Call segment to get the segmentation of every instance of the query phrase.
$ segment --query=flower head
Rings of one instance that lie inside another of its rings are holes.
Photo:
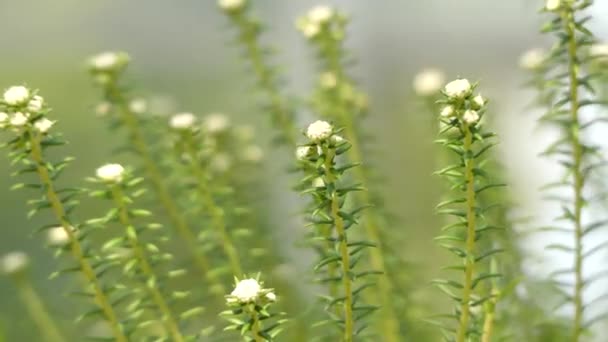
[[[306,136],[311,140],[317,142],[328,138],[332,135],[333,131],[333,126],[327,122],[322,120],[318,120],[309,125],[306,131]]]
[[[47,241],[50,245],[55,246],[63,246],[69,242],[69,236],[64,227],[60,226],[52,228],[47,231]]]
[[[43,109],[44,99],[40,96],[36,95],[28,102],[27,107],[28,111],[35,113],[39,112]]]
[[[275,302],[277,298],[275,294],[272,292],[268,292],[265,296],[267,300],[272,301],[270,302]]]
[[[102,166],[96,170],[96,176],[100,179],[107,182],[116,183],[122,181],[124,174],[125,170],[122,165],[118,164],[107,164]]]
[[[141,114],[147,111],[147,103],[145,99],[139,98],[137,98],[132,100],[129,103],[129,110],[134,113],[137,114]]]
[[[426,69],[416,75],[413,82],[414,91],[420,96],[428,96],[437,94],[441,89],[442,86],[445,82],[445,76],[443,72],[437,69]]]
[[[485,98],[481,95],[476,95],[473,99],[472,101],[475,107],[480,108],[482,108],[486,103],[487,102]]]
[[[117,71],[126,65],[129,61],[129,57],[126,53],[122,52],[104,52],[99,54],[92,57],[89,61],[89,65],[91,69],[97,72],[112,72]]]
[[[529,70],[534,70],[538,69],[542,66],[546,59],[546,52],[542,49],[537,48],[526,51],[519,59],[519,64],[522,69]]]
[[[447,84],[444,89],[445,94],[449,97],[454,98],[463,98],[467,96],[471,93],[472,89],[470,82],[466,79],[458,79],[453,81],[452,81]]]
[[[546,0],[545,9],[549,11],[554,11],[558,10],[561,6],[561,0]]]
[[[0,128],[4,128],[9,120],[9,116],[8,114],[4,112],[0,112]]]
[[[334,10],[330,7],[325,5],[317,5],[308,12],[307,17],[312,23],[322,24],[327,22],[331,19],[334,14]]]
[[[2,257],[0,261],[0,270],[4,273],[9,275],[21,272],[27,267],[28,263],[28,256],[24,252],[16,251],[7,254]]]
[[[181,130],[191,129],[194,125],[196,121],[194,114],[187,112],[179,113],[172,116],[169,121],[169,126],[174,129]]]
[[[328,71],[322,73],[319,78],[319,82],[321,86],[322,87],[326,89],[331,89],[336,87],[338,81],[336,76],[335,73],[331,72],[332,71]]]
[[[316,188],[321,188],[325,186],[325,183],[323,179],[324,178],[318,177],[312,181],[312,186]]]
[[[467,123],[468,124],[472,124],[476,123],[479,119],[480,118],[478,112],[474,110],[467,110],[463,115],[463,121]]]
[[[38,120],[33,124],[35,129],[39,132],[45,134],[43,133],[47,133],[50,128],[54,125],[54,122],[46,118],[42,118]]]
[[[29,100],[30,96],[30,91],[27,87],[23,86],[12,86],[5,91],[3,96],[4,100],[8,105],[15,106],[25,104]]]
[[[296,155],[297,160],[303,160],[307,158],[312,150],[310,146],[300,146],[296,148],[295,156]]]
[[[15,113],[14,113],[10,120],[10,123],[12,126],[19,127],[23,126],[28,122],[29,118],[29,114],[27,113],[17,112]]]
[[[215,134],[220,133],[224,131],[229,127],[230,123],[227,116],[223,114],[218,113],[214,113],[206,116],[203,122],[203,127],[208,133]]]
[[[240,9],[245,5],[246,1],[247,0],[218,0],[218,4],[220,8],[226,11],[234,11]]]
[[[444,107],[443,108],[440,113],[440,116],[446,118],[453,116],[454,112],[454,110],[453,106],[449,105]]]
[[[106,115],[110,112],[112,108],[112,104],[110,102],[104,101],[99,103],[98,103],[95,108],[95,111],[96,115],[101,117]]]
[[[247,303],[254,302],[259,296],[263,291],[262,287],[256,279],[250,278],[241,280],[237,283],[235,288],[230,295],[240,303]]]
[[[296,28],[303,34],[305,38],[310,39],[311,39],[315,37],[320,33],[321,29],[320,25],[317,23],[312,22],[306,18],[300,18],[296,23]]]

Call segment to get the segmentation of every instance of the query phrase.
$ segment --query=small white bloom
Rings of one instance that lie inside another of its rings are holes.
[[[18,127],[24,126],[28,121],[29,115],[28,113],[27,113],[18,112],[14,113],[10,120],[10,124],[13,126]]]
[[[260,285],[256,279],[249,278],[251,279],[244,279],[239,281],[236,285],[235,289],[231,292],[231,296],[232,296],[242,303],[246,303],[254,301],[259,296],[262,289]]]
[[[327,122],[322,120],[318,120],[309,125],[306,131],[306,136],[310,139],[314,141],[320,141],[326,139],[330,137],[333,131],[332,125]]]
[[[300,146],[296,148],[296,158],[299,160],[304,160],[309,154],[311,150],[311,147],[309,146]]]
[[[325,186],[325,182],[324,181],[321,177],[316,177],[312,182],[312,186],[316,188],[321,188]]]
[[[450,105],[443,107],[443,108],[440,113],[440,116],[446,118],[451,117],[454,113],[454,108],[451,106]]]
[[[12,252],[4,255],[0,261],[0,271],[6,274],[14,274],[23,271],[27,267],[28,261],[28,257],[25,253],[18,251]]]
[[[41,133],[47,133],[50,128],[54,125],[54,122],[46,118],[42,118],[38,120],[33,124],[35,129]]]
[[[210,163],[210,167],[213,171],[221,173],[221,172],[225,172],[230,169],[232,165],[232,161],[229,155],[228,155],[224,153],[217,153],[212,159]]]
[[[330,7],[325,5],[319,5],[312,8],[308,13],[308,18],[311,22],[319,24],[325,23],[331,19],[334,14],[334,10]]]
[[[96,170],[96,174],[98,178],[104,181],[109,182],[120,182],[122,179],[125,171],[122,165],[118,164],[106,164]]]
[[[195,122],[196,122],[196,118],[193,113],[185,112],[183,113],[179,113],[172,116],[169,121],[169,126],[174,129],[183,130],[192,128]]]
[[[272,292],[270,292],[265,295],[266,299],[267,299],[272,302],[275,302],[276,300],[276,295]]]
[[[321,74],[319,80],[321,87],[325,88],[326,89],[331,89],[336,87],[337,83],[337,78],[335,74],[335,73],[329,71]]]
[[[547,0],[545,6],[546,10],[550,11],[554,11],[560,8],[561,4],[561,0]]]
[[[445,76],[443,72],[437,69],[426,69],[416,75],[413,82],[414,91],[420,96],[429,96],[437,94],[441,89],[442,86],[445,82]]]
[[[597,43],[599,44],[595,44],[590,47],[590,54],[591,56],[599,59],[600,61],[604,62],[608,62],[608,44],[606,43],[601,44]]]
[[[296,28],[303,34],[305,38],[310,39],[311,39],[315,37],[320,33],[321,29],[320,25],[318,23],[312,22],[306,18],[300,18],[296,23]]]
[[[455,98],[463,98],[467,96],[472,91],[472,87],[470,83],[467,79],[457,79],[447,84],[444,89],[445,93],[450,97]]]
[[[107,72],[114,71],[125,65],[129,61],[129,57],[126,53],[118,52],[104,52],[99,54],[92,57],[89,62],[91,68],[96,71],[101,72]]]
[[[243,7],[245,3],[245,0],[218,0],[218,4],[220,8],[227,11],[231,11],[239,9]]]
[[[467,110],[463,115],[463,119],[467,124],[471,124],[476,123],[479,119],[479,115],[477,111],[471,110]]]
[[[9,116],[8,114],[4,112],[0,112],[0,128],[4,128],[9,120]]]
[[[40,96],[36,95],[28,102],[27,109],[31,112],[32,112],[36,113],[41,111],[44,103],[44,99]]]
[[[130,101],[129,106],[130,111],[136,114],[141,114],[147,111],[147,104],[146,100],[141,98],[137,98]]]
[[[529,70],[535,70],[541,67],[546,59],[546,54],[545,50],[539,48],[535,48],[527,51],[521,55],[519,60],[519,64],[522,69]]]
[[[95,110],[95,114],[96,112],[97,116],[104,116],[108,114],[111,110],[112,108],[112,104],[109,102],[105,101],[96,105]]]
[[[55,246],[62,246],[68,243],[69,241],[69,236],[64,227],[60,226],[52,228],[47,231],[47,241],[50,245]]]
[[[215,134],[220,133],[224,131],[228,128],[230,123],[226,115],[218,113],[214,113],[206,116],[203,122],[203,128],[209,133]]]
[[[331,139],[334,144],[338,144],[344,141],[345,139],[342,137],[338,135],[333,135],[331,138]]]
[[[242,156],[245,161],[254,162],[258,162],[263,158],[264,154],[263,149],[256,145],[251,145],[246,147],[243,151],[243,152]]]
[[[8,105],[15,106],[24,104],[28,100],[30,96],[30,92],[28,88],[24,86],[12,86],[5,91],[3,96],[4,100]]]
[[[479,107],[481,108],[482,107],[486,104],[486,100],[483,96],[479,95],[478,95],[473,98],[473,103]]]

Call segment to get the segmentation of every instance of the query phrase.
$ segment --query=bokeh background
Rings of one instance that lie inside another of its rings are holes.
[[[552,133],[535,129],[534,117],[526,107],[533,95],[521,88],[526,76],[517,66],[519,55],[530,47],[548,46],[549,42],[538,33],[543,17],[537,13],[543,1],[521,0],[409,0],[347,1],[327,1],[351,14],[353,19],[347,44],[357,63],[352,70],[361,87],[369,93],[372,107],[368,131],[376,136],[378,154],[373,156],[376,166],[386,177],[383,195],[390,210],[399,214],[402,223],[393,229],[406,230],[409,238],[403,250],[423,272],[421,282],[430,280],[445,254],[431,242],[440,224],[434,213],[436,180],[431,174],[435,164],[432,141],[435,136],[427,112],[414,96],[411,85],[413,76],[425,67],[441,68],[451,78],[459,76],[481,81],[483,94],[491,99],[490,114],[495,117],[496,129],[502,135],[500,153],[506,166],[516,203],[541,219],[548,214],[538,202],[537,188],[554,174],[550,165],[535,155]],[[112,150],[117,144],[102,121],[93,114],[99,92],[91,86],[85,67],[86,57],[104,50],[126,50],[134,59],[129,77],[142,96],[162,99],[173,111],[186,110],[201,114],[220,112],[230,115],[232,122],[255,124],[260,144],[268,146],[270,136],[267,118],[259,112],[259,100],[249,93],[253,78],[239,58],[240,50],[231,44],[234,33],[212,0],[114,0],[94,1],[72,0],[0,0],[0,89],[19,83],[37,88],[54,109],[53,116],[71,143],[65,150],[77,158],[66,178],[81,179],[92,174],[98,165],[113,161]],[[62,325],[78,337],[70,321],[79,303],[64,296],[72,285],[63,280],[46,280],[57,264],[41,238],[32,232],[41,221],[26,219],[28,193],[8,191],[12,181],[6,158],[0,165],[0,254],[15,250],[26,250],[32,259],[31,273],[36,287]],[[312,52],[294,27],[295,18],[319,2],[306,0],[252,0],[257,13],[270,28],[265,39],[278,48],[276,63],[284,67],[290,93],[305,97],[311,92],[315,65]],[[294,240],[293,230],[301,231],[295,216],[299,199],[289,191],[289,179],[284,176],[285,154],[267,147],[263,169],[269,195],[259,199],[273,208],[272,228],[285,243],[283,250],[299,268],[303,263],[295,263],[302,251],[290,246]],[[0,341],[37,341],[35,327],[22,308],[9,281],[0,277]],[[608,40],[608,3],[598,0],[593,10],[597,19],[591,26],[600,39]],[[539,250],[544,241],[528,239],[523,243],[529,251]],[[530,273],[542,269],[538,253],[530,257]],[[313,115],[304,112],[302,127]],[[85,207],[85,214],[94,215],[94,208]]]

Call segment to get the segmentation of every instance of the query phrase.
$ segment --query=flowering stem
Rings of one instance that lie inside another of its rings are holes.
[[[204,204],[211,217],[213,226],[220,235],[224,252],[229,261],[233,275],[240,277],[243,273],[238,252],[227,229],[224,215],[224,211],[222,207],[218,205],[212,195],[207,173],[205,171],[199,161],[197,149],[191,131],[184,134],[186,152],[189,156],[191,160],[192,171],[196,177],[198,188]]]
[[[255,342],[262,342],[266,340],[261,336],[261,334],[262,328],[258,313],[256,310],[255,305],[250,305],[250,311],[251,323],[251,332],[253,336]]]
[[[470,316],[470,302],[472,294],[473,278],[475,267],[475,251],[476,229],[476,200],[474,170],[474,159],[472,150],[473,136],[469,125],[464,124],[464,152],[463,159],[465,166],[466,194],[466,213],[467,223],[466,244],[465,275],[462,294],[459,325],[457,333],[457,342],[466,342]]]
[[[42,154],[41,139],[41,135],[30,128],[27,134],[30,140],[30,154],[32,159],[35,163],[38,176],[46,193],[46,197],[56,218],[60,223],[69,239],[70,249],[73,256],[79,264],[80,268],[88,283],[92,285],[94,296],[94,300],[101,310],[108,323],[117,342],[127,342],[128,338],[124,333],[116,314],[93,267],[86,258],[82,247],[75,233],[71,228],[72,226],[68,220],[64,207],[55,189]]]
[[[40,298],[32,286],[27,276],[22,272],[14,274],[14,280],[20,296],[26,307],[30,315],[40,329],[46,341],[51,342],[61,342],[66,341],[62,336],[43,304]]]
[[[576,23],[573,11],[571,9],[562,11],[562,17],[568,39],[568,62],[570,108],[571,120],[570,131],[573,159],[572,169],[574,181],[573,187],[574,193],[575,256],[574,266],[575,272],[574,299],[574,324],[572,341],[579,341],[583,330],[583,312],[584,308],[583,293],[584,282],[583,277],[583,250],[582,241],[583,237],[582,214],[582,208],[584,204],[584,200],[582,195],[584,184],[584,177],[582,169],[583,147],[580,138],[579,99],[579,69],[577,52],[576,27]]]
[[[350,267],[350,256],[348,246],[348,241],[344,221],[340,213],[340,199],[337,191],[335,187],[335,176],[329,171],[333,167],[332,163],[335,156],[335,149],[329,149],[325,152],[328,154],[325,158],[325,167],[328,185],[333,188],[331,196],[331,205],[330,203],[331,214],[337,234],[337,240],[339,243],[339,250],[341,261],[342,283],[344,291],[343,312],[344,310],[344,327],[343,342],[353,342],[354,329],[353,302],[352,283]]]
[[[133,144],[139,156],[142,158],[146,172],[159,198],[161,204],[181,239],[185,243],[193,257],[196,264],[203,275],[209,277],[210,264],[207,258],[196,243],[198,239],[191,228],[182,216],[169,191],[166,186],[162,175],[150,154],[135,114],[130,110],[126,100],[115,86],[111,86],[108,90],[108,95],[120,106],[121,120],[128,130]]]
[[[152,300],[162,314],[163,322],[172,338],[172,341],[179,342],[184,342],[185,340],[180,331],[179,325],[173,315],[169,306],[162,293],[158,290],[156,282],[157,277],[152,267],[149,262],[145,252],[138,239],[137,230],[131,221],[128,209],[124,199],[124,195],[119,184],[112,187],[113,199],[118,210],[119,221],[126,229],[128,240],[143,276],[148,279],[144,285],[149,292]]]
[[[492,342],[492,337],[494,325],[495,317],[495,299],[490,299],[491,302],[489,304],[490,308],[485,312],[484,324],[482,333],[481,342]]]

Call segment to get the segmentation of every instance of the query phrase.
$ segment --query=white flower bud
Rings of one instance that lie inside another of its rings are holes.
[[[232,303],[236,300],[241,303],[247,303],[255,301],[261,293],[262,289],[260,285],[256,279],[249,278],[251,279],[244,279],[238,282],[235,288],[231,293],[232,299],[230,302],[230,296],[227,302]]]
[[[554,11],[560,8],[561,4],[561,0],[547,0],[546,2],[545,9],[549,11]]]
[[[129,57],[126,53],[120,52],[105,52],[94,56],[89,60],[89,64],[91,68],[95,71],[100,72],[110,72],[115,71],[126,65],[129,61]]]
[[[137,114],[142,114],[146,112],[147,108],[147,103],[145,99],[139,98],[135,99],[134,99],[129,102],[129,110],[134,113]]]
[[[477,111],[471,110],[467,110],[463,115],[463,121],[467,123],[467,124],[471,124],[476,123],[479,119],[479,115]]]
[[[300,18],[296,23],[296,28],[303,34],[305,38],[310,39],[311,39],[315,37],[320,33],[321,29],[320,25],[318,23],[312,22],[306,18]]]
[[[308,13],[308,18],[311,22],[315,23],[320,24],[326,23],[328,21],[332,18],[334,14],[334,10],[330,7],[325,5],[319,5],[312,8]]]
[[[98,178],[104,181],[116,183],[122,181],[123,177],[125,171],[122,165],[118,164],[106,164],[96,170],[96,174]]]
[[[56,246],[62,246],[66,245],[69,241],[69,236],[64,227],[60,226],[52,228],[47,231],[47,241],[49,245]]]
[[[194,114],[187,112],[179,113],[172,116],[169,121],[169,126],[174,129],[181,130],[191,129],[194,125],[196,121]]]
[[[277,298],[276,299],[276,295],[272,292],[270,292],[265,295],[266,299],[272,302],[275,302]]]
[[[302,160],[306,159],[309,154],[311,150],[311,147],[309,146],[300,146],[296,148],[295,156],[296,155],[297,160]]]
[[[9,120],[9,116],[8,114],[4,112],[0,112],[0,128],[4,128]]]
[[[43,107],[44,101],[44,99],[40,96],[36,95],[29,101],[27,107],[28,111],[36,113],[41,111]]]
[[[416,75],[413,82],[414,91],[420,96],[429,96],[437,94],[441,89],[442,86],[445,82],[445,76],[442,71],[435,69],[426,69]]]
[[[521,56],[519,60],[519,64],[522,69],[529,70],[536,70],[542,66],[546,59],[546,52],[542,49],[536,48],[527,51]]]
[[[13,126],[18,127],[24,126],[28,121],[29,117],[28,113],[27,113],[18,112],[14,113],[10,120],[10,124]]]
[[[310,140],[315,141],[320,141],[328,138],[332,135],[333,129],[332,125],[327,122],[322,120],[318,120],[309,125],[306,131],[306,135]]]
[[[440,113],[440,116],[446,118],[453,116],[454,112],[454,108],[451,106],[450,105],[443,107],[443,108]]]
[[[467,79],[458,79],[449,83],[445,86],[444,91],[447,96],[454,98],[463,98],[469,95],[472,91],[472,87],[470,83]]]
[[[112,104],[109,102],[105,101],[96,105],[95,109],[95,113],[100,117],[109,114],[112,108]]]
[[[219,0],[218,3],[219,7],[224,10],[228,11],[232,11],[240,9],[245,5],[245,0]]]
[[[335,73],[329,71],[321,74],[319,78],[319,82],[322,88],[329,89],[335,88],[337,84],[337,78],[335,74]]]
[[[321,188],[325,186],[325,182],[324,181],[321,177],[316,177],[312,182],[312,186],[316,188]]]
[[[50,128],[54,125],[54,122],[46,118],[42,118],[38,120],[37,120],[33,125],[36,130],[41,133],[47,133]]]
[[[5,91],[3,97],[5,102],[9,105],[14,106],[21,105],[27,102],[30,96],[30,92],[28,88],[24,86],[12,86]]]
[[[484,106],[486,104],[486,100],[483,96],[479,95],[478,95],[473,98],[473,103],[480,108]]]
[[[258,162],[263,158],[264,154],[263,150],[258,146],[256,145],[252,145],[248,146],[243,150],[242,157],[245,161],[254,162]]]
[[[0,271],[6,274],[10,275],[21,272],[27,267],[28,263],[28,256],[23,252],[18,251],[5,254],[0,261]]]
[[[333,135],[331,138],[331,139],[334,144],[338,144],[343,142],[345,139],[341,136],[337,135]]]
[[[220,133],[224,131],[228,128],[230,123],[226,115],[218,113],[214,113],[206,116],[203,122],[203,127],[207,133],[215,134]]]

